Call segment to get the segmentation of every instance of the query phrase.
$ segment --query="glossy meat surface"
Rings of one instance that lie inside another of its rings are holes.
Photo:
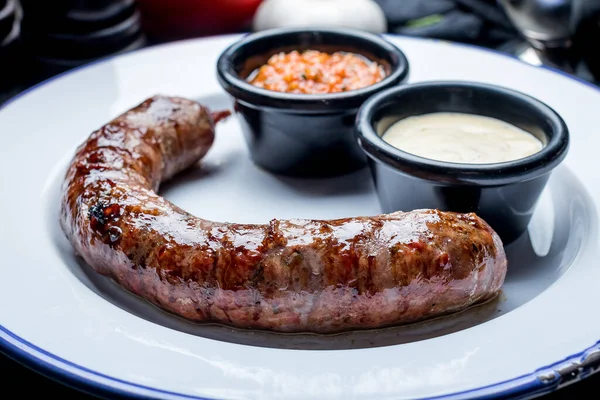
[[[204,220],[191,215],[157,194],[160,183],[194,164],[205,155],[213,143],[216,120],[221,116],[188,99],[155,96],[98,129],[78,149],[64,180],[60,224],[76,251],[96,272],[109,276],[125,288],[164,309],[192,321],[221,323],[242,328],[268,329],[273,331],[330,333],[353,329],[374,328],[417,321],[460,310],[495,296],[505,280],[507,263],[502,243],[495,232],[476,215],[424,210],[336,220],[274,220],[265,225],[231,224]]]

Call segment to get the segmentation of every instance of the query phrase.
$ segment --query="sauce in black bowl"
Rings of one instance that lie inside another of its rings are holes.
[[[354,134],[354,123],[357,111],[365,100],[382,89],[394,86],[406,80],[408,73],[408,61],[400,50],[380,36],[357,30],[324,28],[318,29],[286,28],[264,31],[246,36],[223,52],[217,63],[217,73],[220,84],[234,98],[235,106],[253,162],[271,172],[284,175],[303,177],[322,177],[340,175],[366,166],[366,157],[356,142]],[[362,57],[370,63],[376,63],[384,69],[385,75],[381,80],[369,85],[350,90],[331,93],[298,93],[265,89],[252,84],[249,80],[274,55],[281,53],[286,54],[295,51],[302,52],[308,50],[331,54],[337,52],[349,53]]]
[[[474,212],[487,221],[500,236],[505,244],[512,242],[526,230],[539,197],[552,171],[566,156],[569,144],[569,133],[566,125],[559,115],[547,105],[529,96],[509,89],[481,83],[461,82],[425,82],[388,89],[370,98],[360,109],[357,119],[357,129],[358,141],[369,157],[369,163],[383,212],[431,208],[445,211]],[[489,163],[463,163],[443,161],[423,157],[401,150],[382,139],[388,128],[398,121],[410,117],[439,112],[471,114],[493,118],[508,123],[533,135],[543,143],[542,149],[528,156],[508,161]]]

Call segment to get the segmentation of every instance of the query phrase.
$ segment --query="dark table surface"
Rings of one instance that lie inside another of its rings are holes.
[[[43,393],[44,397],[67,398],[75,397],[85,399],[97,398],[67,386],[68,382],[60,383],[35,372],[0,353],[0,369],[2,376],[3,389],[5,393],[19,393],[23,396]],[[600,398],[600,374],[596,374],[540,398],[547,400],[572,399],[595,399]],[[30,79],[22,81],[15,81],[11,85],[0,88],[0,106],[23,90],[38,82]]]

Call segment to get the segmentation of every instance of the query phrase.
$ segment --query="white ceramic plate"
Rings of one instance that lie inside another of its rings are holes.
[[[441,42],[389,37],[407,53],[411,66],[410,82],[437,79],[473,80],[503,85],[536,96],[557,110],[566,121],[573,137],[567,160],[554,172],[525,236],[508,248],[509,270],[500,301],[452,317],[415,326],[326,337],[281,335],[238,331],[217,326],[193,326],[151,307],[80,265],[57,224],[58,192],[64,169],[78,143],[110,119],[155,93],[191,97],[214,107],[230,106],[215,78],[215,62],[220,52],[238,36],[231,36],[180,42],[147,49],[92,65],[52,80],[17,98],[0,111],[1,149],[0,245],[3,253],[0,284],[0,342],[4,351],[33,367],[92,390],[161,398],[364,399],[468,398],[489,395],[523,395],[547,391],[594,370],[599,360],[600,320],[597,316],[600,280],[597,206],[600,202],[600,177],[598,167],[600,91],[569,78],[498,54]],[[255,168],[250,162],[235,118],[218,127],[216,143],[203,165],[162,190],[165,196],[193,213],[209,219],[242,222],[265,222],[274,217],[328,218],[379,213],[379,209],[367,170],[327,181],[307,181],[278,178]]]

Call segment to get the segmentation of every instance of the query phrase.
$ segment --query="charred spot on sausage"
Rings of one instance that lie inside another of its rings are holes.
[[[97,230],[104,228],[107,224],[115,219],[120,216],[120,206],[117,204],[113,204],[107,205],[100,201],[93,206],[89,210],[88,215],[92,229]]]
[[[117,204],[111,204],[107,205],[101,201],[100,201],[90,208],[88,214],[91,229],[101,235],[105,243],[109,244],[111,247],[118,244],[121,240],[122,230],[117,226],[109,226],[109,224],[116,221],[120,215],[120,206]]]

